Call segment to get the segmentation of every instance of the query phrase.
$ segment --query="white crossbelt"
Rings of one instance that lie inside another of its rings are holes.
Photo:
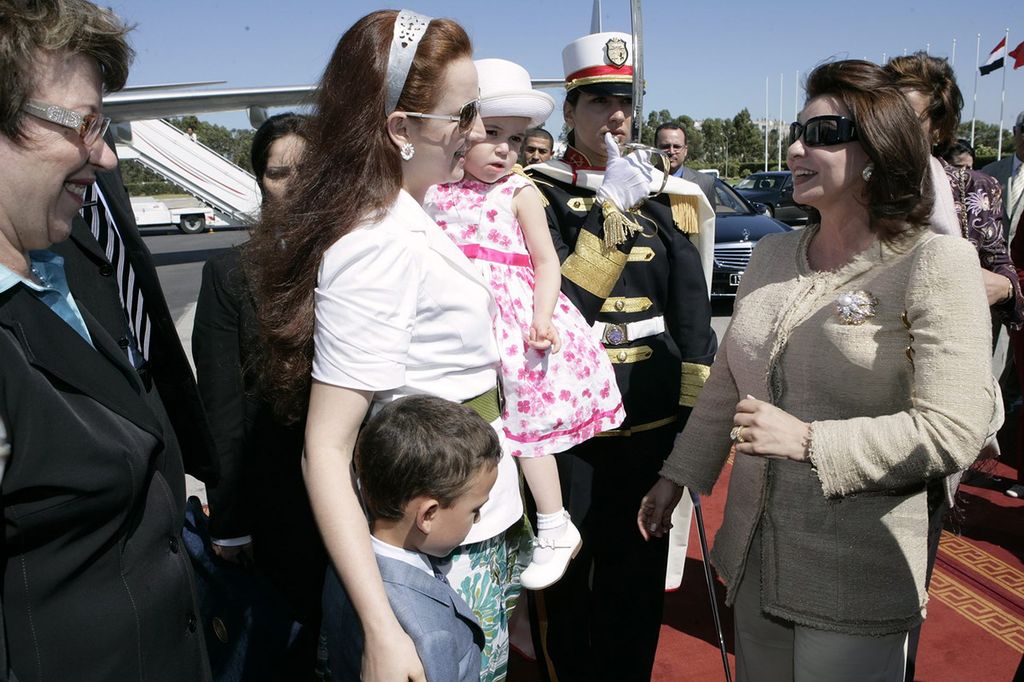
[[[648,319],[625,323],[610,323],[598,321],[594,323],[593,328],[594,337],[606,345],[620,345],[643,338],[656,335],[665,331],[664,316],[657,316]]]

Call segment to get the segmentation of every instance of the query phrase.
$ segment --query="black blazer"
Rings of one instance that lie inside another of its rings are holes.
[[[147,392],[159,395],[180,444],[186,472],[208,483],[215,480],[216,472],[213,455],[214,446],[192,371],[180,343],[173,319],[168,309],[150,253],[138,231],[120,173],[114,170],[97,174],[97,182],[108,203],[141,289],[152,327],[148,371],[153,381],[146,383]],[[75,217],[69,240],[52,246],[51,250],[64,258],[69,287],[76,301],[86,306],[112,338],[123,348],[127,348],[130,330],[119,295],[114,270],[82,217]]]
[[[263,398],[253,368],[258,363],[261,345],[253,300],[241,266],[239,249],[231,249],[208,260],[204,267],[202,283],[196,310],[192,344],[200,391],[208,412],[215,441],[220,479],[216,485],[208,486],[211,537],[218,539],[252,535],[256,564],[287,598],[296,619],[305,624],[319,623],[321,592],[326,564],[326,554],[312,513],[301,470],[304,423],[285,425],[276,418],[269,403]]]
[[[717,209],[717,196],[715,188],[715,178],[708,174],[699,172],[682,165],[679,177],[697,184],[704,193],[711,205],[712,210]]]
[[[0,490],[4,521],[2,612],[8,669],[0,670],[0,680],[209,680],[202,630],[199,626],[190,563],[180,539],[184,508],[184,476],[176,439],[146,399],[141,381],[119,348],[83,306],[82,310],[95,349],[22,285],[0,293],[0,416],[9,429],[12,453]]]

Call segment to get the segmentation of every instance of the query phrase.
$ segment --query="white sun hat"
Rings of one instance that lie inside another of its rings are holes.
[[[525,68],[511,61],[500,59],[481,59],[474,62],[478,71],[481,106],[480,114],[482,118],[512,116],[529,118],[531,127],[540,126],[551,114],[555,105],[553,98],[547,94],[533,89],[530,76]]]

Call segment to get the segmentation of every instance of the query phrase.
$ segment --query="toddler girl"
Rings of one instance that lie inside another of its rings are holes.
[[[532,559],[520,578],[526,589],[541,589],[558,580],[581,545],[580,535],[563,507],[557,468],[552,456],[620,424],[625,416],[610,360],[581,314],[560,291],[561,267],[550,236],[540,194],[527,178],[512,172],[527,127],[544,122],[555,104],[549,95],[532,90],[527,70],[506,60],[489,59],[476,61],[480,79],[481,111],[487,138],[465,152],[465,178],[457,183],[436,186],[428,194],[423,208],[480,269],[493,294],[498,312],[493,324],[501,358],[505,404],[503,416],[505,434],[538,506],[537,538]]]

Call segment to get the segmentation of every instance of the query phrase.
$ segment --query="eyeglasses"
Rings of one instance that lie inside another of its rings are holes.
[[[414,112],[403,112],[408,116],[418,118],[428,119],[445,120],[458,123],[458,130],[463,133],[467,132],[472,128],[479,113],[480,105],[480,99],[475,99],[463,105],[457,114],[446,115],[442,114],[433,114]]]
[[[664,151],[673,151],[685,149],[687,145],[683,144],[666,143],[658,145],[658,149]]]
[[[57,105],[49,104],[29,100],[20,108],[25,113],[61,126],[77,131],[84,144],[90,146],[106,133],[111,121],[110,117],[105,117],[94,114],[82,114]]]
[[[798,122],[793,122],[790,127],[789,144],[793,144],[802,137],[804,145],[811,147],[832,146],[846,143],[858,139],[855,122],[851,119],[842,116],[830,115],[812,117],[802,124]]]

